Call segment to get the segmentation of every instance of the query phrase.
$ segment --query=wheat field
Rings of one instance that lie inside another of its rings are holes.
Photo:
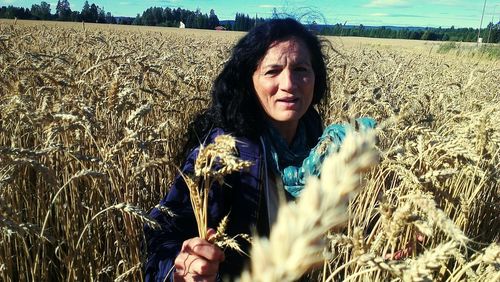
[[[243,33],[184,30],[165,28],[127,28],[103,25],[0,21],[0,281],[141,281],[144,258],[141,248],[144,224],[157,224],[146,215],[167,192],[178,166],[174,159],[184,143],[187,123],[208,105],[211,83],[229,55],[230,49]],[[308,276],[314,281],[500,281],[500,82],[500,63],[476,56],[437,55],[433,44],[415,43],[417,47],[324,37],[330,85],[328,100],[320,109],[326,123],[345,122],[360,116],[372,116],[378,121],[377,138],[378,164],[363,175],[358,195],[350,198],[345,208],[345,222],[325,233],[324,259]],[[398,250],[409,250],[402,259],[394,257]]]

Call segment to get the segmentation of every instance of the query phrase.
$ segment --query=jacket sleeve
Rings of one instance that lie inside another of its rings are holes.
[[[185,183],[180,175],[177,175],[166,197],[161,200],[160,204],[160,208],[155,208],[150,212],[150,216],[156,220],[162,227],[158,230],[154,230],[145,224],[144,230],[146,245],[146,250],[145,281],[164,281],[167,275],[173,277],[173,268],[175,259],[179,252],[183,241],[187,238],[196,236],[196,225],[193,226],[192,217],[193,215],[189,200],[189,194]],[[193,172],[193,160],[196,156],[191,153],[186,162],[183,168],[183,173],[187,174]],[[162,212],[161,206],[169,210],[172,213]]]
[[[167,281],[173,281],[174,262],[184,241],[198,236],[197,225],[190,202],[189,191],[183,178],[179,175],[177,175],[166,197],[160,203],[160,209],[154,208],[149,215],[160,223],[161,229],[155,230],[146,225],[144,229],[146,244],[146,248],[145,281],[165,281],[166,276],[169,276]],[[227,198],[222,192],[223,188],[214,184],[209,195],[209,219],[208,226],[215,229],[223,214],[227,214],[229,210]],[[193,174],[194,168],[194,162],[198,154],[198,149],[194,149],[189,155],[186,162],[183,167],[182,172],[185,176]],[[173,215],[161,211],[161,206],[166,208],[173,213]]]

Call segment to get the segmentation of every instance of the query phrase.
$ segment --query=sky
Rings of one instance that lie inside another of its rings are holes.
[[[347,23],[349,25],[381,26],[385,25],[402,26],[437,27],[467,27],[478,28],[480,25],[484,2],[483,0],[343,0],[238,0],[225,1],[207,0],[120,0],[116,1],[108,0],[89,0],[89,4],[94,3],[115,16],[134,16],[150,7],[163,7],[180,8],[192,10],[200,9],[202,13],[208,13],[212,8],[220,20],[234,19],[236,12],[265,18],[270,17],[274,7],[279,12],[307,15],[301,20],[306,23],[314,20],[318,23],[325,24]],[[486,26],[493,18],[494,23],[500,21],[500,0],[487,0],[482,27]],[[11,5],[30,8],[32,4],[38,4],[42,1],[24,0],[0,0],[0,6]],[[69,0],[71,9],[81,11],[85,0]],[[56,0],[44,0],[51,5],[51,12],[55,14]]]

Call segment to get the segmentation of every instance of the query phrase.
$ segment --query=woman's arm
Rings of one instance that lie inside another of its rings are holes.
[[[160,208],[155,208],[150,212],[150,216],[156,220],[161,226],[160,230],[155,230],[146,225],[144,228],[146,243],[146,250],[147,258],[145,268],[145,281],[166,281],[165,277],[173,278],[174,266],[174,262],[181,249],[182,244],[186,239],[197,237],[197,228],[189,197],[189,191],[182,177],[178,175],[171,186],[167,195],[160,203]],[[197,150],[194,150],[188,157],[182,170],[182,174],[191,174],[194,170],[194,161],[197,155]],[[170,213],[162,212],[162,208],[166,208]]]
[[[215,281],[219,272],[219,265],[225,258],[223,251],[217,246],[206,240],[196,237],[184,241],[180,252],[175,261],[175,266],[174,281]],[[215,235],[215,231],[209,228],[208,233],[209,237]]]
[[[191,205],[189,190],[182,176],[177,175],[167,195],[160,203],[160,208],[154,208],[149,215],[156,220],[162,228],[156,231],[148,226],[144,228],[147,252],[147,259],[145,267],[145,281],[165,281],[166,275],[170,281],[174,276],[174,265],[177,268],[182,265],[176,264],[176,259],[179,256],[187,257],[188,255],[197,256],[211,262],[213,261],[211,255],[204,252],[205,248],[200,252],[195,248],[189,248],[194,241],[199,240],[196,220]],[[215,183],[211,188],[208,211],[209,215],[208,227],[215,228],[223,216],[229,213],[230,204],[227,198],[226,188]],[[183,175],[192,175],[194,171],[194,164],[198,153],[198,149],[194,149],[189,155],[182,169]],[[221,250],[212,245],[214,249],[210,251],[217,253]],[[165,207],[173,215],[163,211]],[[220,258],[216,255],[215,261],[220,262]],[[181,272],[189,269],[182,266]],[[198,265],[199,259],[193,266]]]
[[[242,139],[237,143],[239,156],[243,160],[250,161],[254,164],[250,169],[226,176],[222,185],[216,181],[210,189],[208,211],[208,228],[216,228],[224,216],[229,215],[229,219],[225,232],[228,236],[233,237],[239,234],[251,234],[252,226],[256,225],[259,214],[259,207],[262,203],[261,196],[262,180],[260,174],[260,146],[246,139]],[[168,273],[169,279],[173,277],[173,268],[176,263],[176,259],[180,254],[183,243],[188,240],[199,237],[198,231],[189,196],[189,191],[184,180],[181,176],[177,176],[166,197],[159,204],[175,214],[175,216],[171,216],[155,208],[150,215],[161,224],[161,230],[153,230],[146,226],[145,233],[147,248],[147,261],[145,267],[145,275],[146,281],[162,281]],[[245,261],[244,255],[234,250],[226,249],[224,253],[227,260],[219,267],[219,274],[233,276],[239,273]],[[192,150],[181,172],[186,175],[192,175],[198,150]],[[207,140],[208,144],[216,136],[224,133],[215,129]],[[240,247],[247,252],[248,243],[243,240],[239,240]],[[195,254],[201,257],[206,257],[202,254]]]
[[[177,178],[172,186],[168,196],[161,201],[160,205],[166,208],[173,213],[173,215],[167,214],[156,208],[151,211],[150,216],[160,223],[161,229],[155,230],[147,226],[144,227],[146,241],[147,255],[147,259],[145,269],[145,281],[166,281],[165,276],[173,277],[174,266],[174,262],[181,248],[183,241],[197,236],[197,229],[195,220],[190,205],[189,197],[185,201],[182,191],[182,180]]]

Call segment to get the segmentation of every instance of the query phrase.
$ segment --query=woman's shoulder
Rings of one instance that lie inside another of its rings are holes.
[[[202,146],[206,146],[216,141],[217,137],[224,135],[228,135],[233,137],[235,141],[237,155],[245,159],[253,158],[257,158],[260,156],[261,152],[260,144],[258,140],[254,140],[250,138],[243,136],[236,136],[231,132],[227,131],[222,128],[217,127],[212,129],[204,136],[203,140],[200,140],[200,145],[192,149],[190,155],[194,154],[195,158]]]
[[[210,130],[206,135],[202,143],[205,146],[216,141],[214,140],[219,136],[229,134],[223,129],[218,127]]]

